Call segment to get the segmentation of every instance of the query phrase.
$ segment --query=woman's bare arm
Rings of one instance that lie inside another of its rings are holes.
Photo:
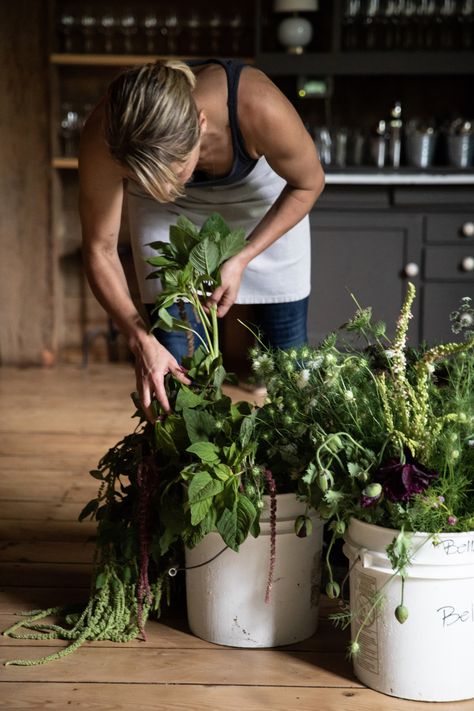
[[[123,198],[123,180],[126,174],[110,157],[103,135],[101,110],[99,106],[92,115],[85,126],[81,140],[79,160],[79,178],[80,192],[79,205],[82,228],[84,266],[93,293],[122,333],[136,358],[137,388],[147,416],[151,418],[150,404],[154,393],[165,410],[170,409],[164,386],[164,376],[168,371],[183,382],[190,382],[175,359],[148,331],[147,327],[133,303],[117,249]]]
[[[239,90],[239,117],[241,130],[249,153],[257,157],[264,156],[274,171],[286,181],[286,185],[277,199],[249,237],[243,251],[224,265],[222,272],[222,286],[212,294],[212,301],[219,304],[218,315],[223,316],[235,301],[243,272],[248,263],[293,227],[307,215],[324,188],[324,175],[314,143],[296,111],[288,100],[264,74],[253,68],[242,73],[242,86]]]

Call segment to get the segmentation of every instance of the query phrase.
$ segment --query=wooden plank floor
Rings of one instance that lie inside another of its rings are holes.
[[[274,650],[246,650],[211,645],[189,634],[184,616],[148,623],[148,641],[116,645],[105,642],[87,645],[62,661],[35,667],[4,667],[3,661],[17,657],[38,657],[66,644],[54,640],[35,643],[0,637],[0,709],[45,709],[63,711],[67,708],[107,709],[164,709],[187,711],[245,710],[300,711],[426,711],[431,707],[440,711],[474,711],[474,702],[432,704],[409,702],[387,697],[366,689],[355,679],[345,655],[346,635],[334,629],[327,619],[328,604],[323,601],[320,629],[314,638],[291,647]],[[87,372],[73,365],[47,370],[0,369],[0,628],[4,629],[15,620],[15,611],[86,600],[91,566],[93,523],[77,523],[79,510],[96,492],[97,482],[88,475],[106,449],[131,430],[133,407],[128,395],[134,387],[132,370],[129,365],[91,366]]]

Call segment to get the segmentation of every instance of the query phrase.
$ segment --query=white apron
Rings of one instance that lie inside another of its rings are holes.
[[[227,186],[189,187],[185,196],[172,203],[159,203],[130,180],[127,189],[128,210],[132,250],[142,303],[153,303],[161,287],[158,279],[147,280],[146,276],[155,269],[144,261],[148,256],[156,256],[156,251],[145,245],[153,241],[169,241],[169,227],[177,221],[178,216],[183,215],[200,227],[212,212],[218,212],[232,229],[243,228],[249,236],[285,187],[285,181],[273,171],[263,156],[247,177],[236,183]],[[245,304],[279,303],[296,301],[307,297],[310,291],[310,236],[309,219],[307,215],[294,227],[250,262],[244,272],[236,303]]]

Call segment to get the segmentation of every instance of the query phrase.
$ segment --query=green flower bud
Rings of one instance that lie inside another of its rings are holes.
[[[356,656],[360,651],[360,644],[356,641],[352,641],[349,647],[349,652],[351,656]]]
[[[340,584],[335,581],[331,581],[327,583],[326,588],[326,594],[330,599],[334,599],[340,596]]]
[[[254,485],[250,483],[245,486],[245,492],[247,496],[252,497],[256,494],[256,489]]]
[[[398,622],[401,624],[405,623],[408,618],[409,614],[408,609],[405,605],[398,605],[395,611],[395,616]]]
[[[282,417],[284,425],[289,426],[293,424],[293,418],[289,415],[287,414]]]
[[[298,537],[303,538],[307,537],[307,536],[311,535],[312,531],[312,522],[310,518],[303,515],[301,515],[296,518],[295,523],[295,532]]]
[[[331,472],[325,469],[319,472],[317,480],[320,489],[324,494],[328,489],[328,488],[334,484],[334,478]]]
[[[332,435],[328,440],[326,444],[327,448],[336,453],[340,451],[343,447],[342,441],[338,435]]]
[[[340,520],[339,519],[336,523],[335,530],[339,535],[344,535],[346,529],[346,525],[344,521]]]
[[[382,485],[379,483],[372,483],[365,487],[362,493],[365,496],[371,498],[376,498],[380,496],[382,492]]]

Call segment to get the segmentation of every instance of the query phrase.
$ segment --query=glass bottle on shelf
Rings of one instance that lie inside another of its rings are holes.
[[[185,54],[194,55],[198,55],[200,51],[202,35],[202,23],[199,14],[194,10],[189,16],[184,23],[186,31],[184,42],[184,47],[183,47]]]
[[[244,30],[244,24],[242,15],[237,12],[230,16],[228,22],[228,26],[230,30],[230,47],[233,55],[237,56],[242,53],[242,38]]]
[[[87,54],[91,54],[97,51],[97,18],[90,8],[86,6],[80,18],[80,28],[82,43],[82,51]]]
[[[399,168],[401,163],[402,135],[403,128],[402,111],[401,103],[396,101],[390,113],[389,126],[388,156],[389,160],[389,165],[394,168]]]
[[[135,50],[135,40],[138,29],[137,17],[131,8],[126,8],[123,13],[120,19],[120,24],[123,43],[123,50],[125,54],[133,54]]]
[[[71,53],[75,51],[75,45],[77,37],[78,23],[77,17],[69,10],[65,9],[60,15],[58,24],[59,42],[60,51],[66,53]]]
[[[99,20],[99,31],[103,39],[102,51],[108,54],[110,54],[118,52],[117,42],[118,18],[110,9],[103,13]]]
[[[360,37],[361,7],[361,0],[346,0],[343,18],[342,37],[344,50],[353,51],[360,48]]]
[[[141,33],[144,39],[144,50],[146,54],[156,54],[159,52],[158,45],[159,21],[155,12],[147,12],[143,17],[140,24],[141,29]]]
[[[175,11],[171,11],[166,14],[164,21],[164,26],[161,31],[166,38],[167,54],[174,55],[178,54],[178,39],[181,29],[178,16]]]
[[[210,48],[210,53],[213,55],[217,55],[221,53],[222,19],[220,13],[216,12],[211,14],[208,23],[209,30]]]

